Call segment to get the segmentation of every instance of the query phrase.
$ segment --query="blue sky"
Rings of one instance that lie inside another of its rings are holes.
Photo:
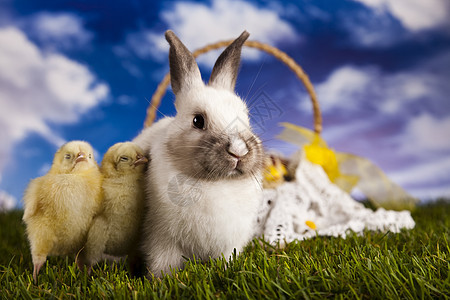
[[[1,0],[0,8],[0,202],[21,206],[22,193],[30,179],[43,175],[49,169],[54,152],[65,141],[80,139],[90,142],[96,150],[98,162],[109,147],[117,142],[133,139],[142,128],[148,103],[157,85],[168,70],[167,52],[168,48],[163,36],[164,30],[173,29],[191,51],[212,42],[236,37],[245,29],[250,32],[250,39],[268,43],[285,51],[299,63],[309,75],[316,89],[323,112],[324,124],[323,136],[334,149],[367,157],[377,164],[394,180],[415,196],[424,199],[450,196],[450,6],[446,0],[250,1],[89,1]],[[304,88],[287,68],[271,57],[247,48],[243,53],[242,66],[237,85],[237,92],[247,100],[258,101],[263,97],[276,104],[278,111],[257,126],[267,149],[273,149],[288,155],[296,148],[273,138],[282,130],[277,124],[286,121],[312,128],[311,106]],[[218,53],[214,52],[197,59],[206,81]],[[173,94],[168,92],[159,111],[167,115],[174,114]]]

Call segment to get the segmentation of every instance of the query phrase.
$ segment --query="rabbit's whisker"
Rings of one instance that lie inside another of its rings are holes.
[[[249,88],[245,97],[244,98],[244,99],[248,98],[249,95],[255,83],[261,72],[267,58],[264,58],[264,59],[257,73],[254,78],[252,83]]]
[[[250,103],[258,94],[259,96],[259,92],[264,89],[267,85],[267,83],[265,83],[261,85],[251,97],[250,99],[244,101],[247,103]],[[249,109],[250,112],[251,108],[251,106]]]

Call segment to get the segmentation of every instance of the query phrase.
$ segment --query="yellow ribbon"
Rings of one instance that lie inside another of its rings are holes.
[[[328,147],[326,141],[321,138],[320,135],[306,128],[289,123],[281,123],[284,129],[277,138],[297,145],[303,149],[306,158],[311,162],[321,166],[331,181],[349,194],[356,187],[377,207],[399,210],[407,209],[412,210],[418,201],[410,195],[403,189],[388,178],[380,168],[379,168],[368,159],[347,153],[338,152]]]

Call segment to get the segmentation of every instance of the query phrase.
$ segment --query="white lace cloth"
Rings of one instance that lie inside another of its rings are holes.
[[[312,163],[302,158],[296,170],[296,181],[286,182],[274,189],[265,189],[258,217],[258,236],[264,235],[265,239],[272,243],[278,240],[290,242],[296,239],[300,240],[320,235],[345,237],[349,230],[361,234],[364,229],[397,232],[402,228],[410,229],[414,227],[415,223],[409,211],[390,211],[380,208],[374,211],[365,207],[329,181],[328,177],[321,167]],[[304,222],[313,221],[317,227],[314,231]]]

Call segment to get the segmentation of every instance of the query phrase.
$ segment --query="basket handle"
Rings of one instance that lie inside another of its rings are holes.
[[[314,132],[320,134],[322,130],[322,120],[320,108],[313,86],[307,75],[299,65],[290,57],[284,52],[272,46],[255,41],[246,41],[244,45],[251,48],[255,48],[270,54],[282,62],[290,68],[304,85],[310,97],[312,103],[314,122]],[[150,126],[155,120],[157,108],[158,108],[170,82],[170,73],[167,73],[159,84],[151,99],[147,112],[146,118],[144,123],[144,127]],[[198,57],[200,55],[213,50],[227,46],[233,42],[233,40],[223,41],[208,45],[193,52],[194,57]]]

